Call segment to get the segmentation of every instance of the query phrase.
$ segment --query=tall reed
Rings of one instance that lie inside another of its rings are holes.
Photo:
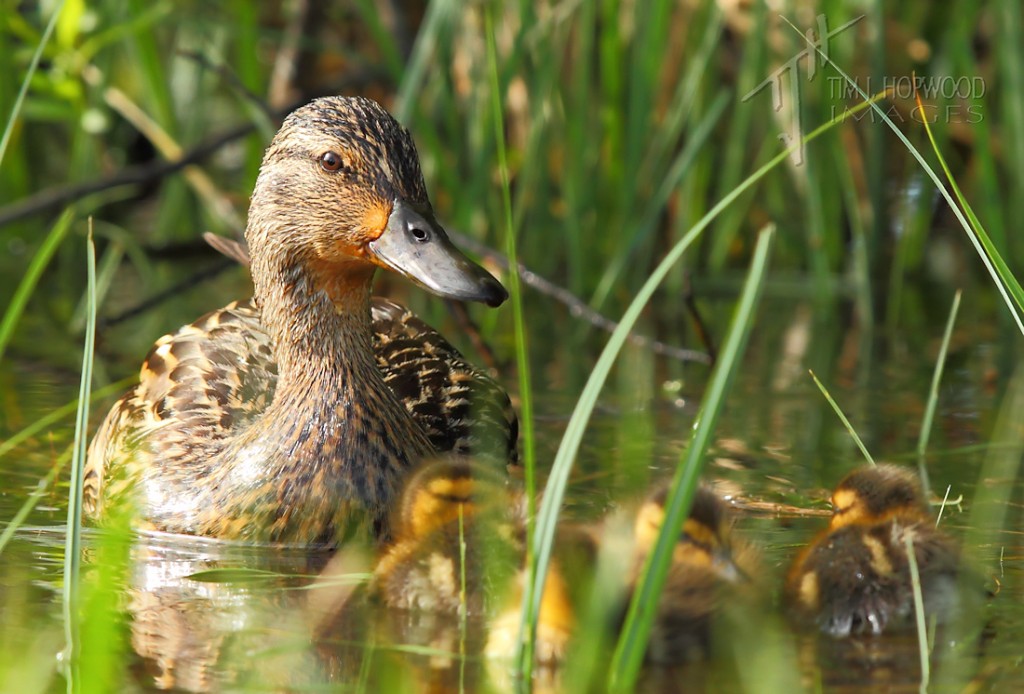
[[[89,396],[91,389],[96,323],[96,271],[95,252],[90,221],[90,227],[87,239],[87,295],[90,299],[83,350],[82,368],[69,487],[63,582],[65,632],[67,643],[65,653],[67,658],[69,679],[72,684],[76,676],[80,646],[79,633],[79,587],[81,570],[83,475],[86,456],[89,416]]]

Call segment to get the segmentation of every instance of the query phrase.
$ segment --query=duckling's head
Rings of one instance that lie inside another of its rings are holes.
[[[424,465],[406,484],[394,524],[398,536],[403,539],[413,539],[422,538],[441,526],[458,522],[460,514],[464,522],[482,513],[502,513],[508,510],[508,493],[499,473],[483,465],[455,459],[444,459]]]
[[[911,470],[894,465],[883,464],[859,468],[848,474],[838,485],[832,495],[833,513],[829,528],[833,530],[849,525],[881,522],[896,515],[906,515],[919,516],[928,512],[919,478]]]
[[[673,554],[674,563],[704,566],[710,568],[724,578],[731,581],[743,576],[743,572],[735,562],[732,549],[731,522],[723,501],[707,487],[699,486],[695,492],[691,505],[690,513],[682,525]],[[644,555],[652,551],[665,518],[668,488],[664,487],[650,496],[640,509],[634,528],[636,543],[639,552]]]
[[[334,295],[353,283],[368,287],[375,266],[387,268],[407,277],[436,294],[453,299],[480,301],[497,306],[508,294],[495,278],[456,249],[433,215],[420,168],[417,152],[409,132],[377,103],[362,97],[323,97],[290,113],[266,152],[253,195],[247,233],[258,297],[265,272],[276,262],[297,265],[319,287]]]

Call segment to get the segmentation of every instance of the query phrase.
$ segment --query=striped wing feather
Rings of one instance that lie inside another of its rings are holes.
[[[222,447],[225,438],[236,435],[262,414],[273,397],[277,376],[269,337],[263,329],[258,308],[250,302],[234,302],[157,341],[141,367],[139,384],[114,405],[91,443],[85,473],[84,503],[87,513],[100,514],[101,487],[103,498],[115,496],[156,457],[204,461]],[[395,302],[373,298],[374,352],[386,383],[394,390],[438,451],[478,455],[516,463],[517,421],[507,394],[490,376],[470,363],[435,330]]]
[[[442,335],[401,305],[379,297],[373,299],[374,351],[385,381],[404,403],[414,418],[425,429],[432,444],[438,451],[486,457],[515,464],[517,459],[518,422],[507,393],[497,382],[481,369],[468,362]]]

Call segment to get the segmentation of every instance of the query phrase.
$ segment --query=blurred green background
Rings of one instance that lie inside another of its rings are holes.
[[[0,163],[0,306],[9,306],[31,262],[43,268],[0,358],[0,438],[7,438],[75,398],[84,332],[85,234],[91,217],[98,248],[100,313],[95,388],[132,376],[154,338],[249,292],[247,276],[205,245],[202,231],[238,236],[262,154],[285,112],[321,94],[361,94],[380,100],[414,133],[434,206],[449,228],[501,254],[506,242],[482,2],[378,0],[249,2],[123,1],[0,2],[0,118],[6,133]],[[870,93],[896,89],[882,107],[935,167],[919,118],[927,116],[954,176],[1011,270],[1024,260],[1016,222],[1024,218],[1024,16],[1015,0],[885,3],[880,0],[718,0],[492,3],[519,261],[598,313],[616,320],[668,249],[725,194],[787,145],[783,137],[806,133],[860,101],[831,67],[806,55],[805,30],[837,32],[826,42],[828,55]],[[810,144],[724,211],[666,279],[637,330],[669,345],[704,351],[720,340],[761,226],[778,225],[765,298],[742,372],[721,423],[711,462],[714,471],[753,499],[813,507],[859,455],[805,373],[809,366],[826,381],[873,453],[911,460],[942,330],[956,289],[964,290],[929,460],[933,480],[966,493],[1005,481],[1013,503],[975,550],[987,560],[1008,556],[1017,573],[1003,577],[1008,595],[1020,597],[1019,478],[981,478],[1000,404],[1020,352],[1020,336],[966,237],[916,162],[876,115],[864,112]],[[586,440],[569,498],[570,515],[593,517],[675,464],[708,369],[631,346],[620,361]],[[607,338],[557,297],[530,286],[524,296],[537,414],[540,469],[548,465],[570,409]],[[6,551],[1,638],[13,646],[0,671],[20,687],[53,688],[55,548],[24,537]],[[11,517],[71,439],[69,417],[26,438],[0,467],[0,519]],[[378,290],[409,303],[477,361],[483,358],[446,307],[397,279],[381,277]],[[492,349],[503,383],[516,384],[511,312],[471,307],[470,316]],[[991,681],[1022,681],[1012,657],[1024,619],[1015,609],[987,666]],[[791,522],[756,516],[749,522],[778,574],[795,541],[780,530]],[[60,520],[67,488],[52,485],[31,519],[38,527]],[[40,59],[15,118],[11,114],[37,50]],[[692,300],[712,336],[704,340],[687,304]],[[910,85],[921,85],[925,109],[915,110]],[[491,253],[483,261],[504,272]]]
[[[263,149],[287,110],[320,94],[365,94],[385,102],[416,135],[434,204],[448,224],[495,248],[503,249],[500,189],[487,105],[489,96],[481,4],[372,2],[68,2],[4,4],[0,52],[0,113],[8,114],[52,12],[62,7],[0,164],[0,296],[9,296],[56,216],[73,204],[75,221],[15,337],[14,353],[40,353],[76,365],[81,320],[74,320],[84,282],[83,221],[92,214],[100,247],[102,313],[109,319],[173,285],[168,264],[185,256],[200,264],[216,262],[198,237],[203,230],[237,235]],[[616,316],[667,247],[719,198],[782,147],[780,135],[809,130],[851,105],[851,91],[822,60],[794,59],[807,45],[783,18],[806,30],[861,20],[828,40],[828,53],[867,90],[899,89],[886,107],[914,143],[925,142],[907,93],[914,74],[934,94],[925,101],[943,152],[1005,259],[1017,263],[1024,250],[1008,230],[1021,216],[1024,152],[1020,6],[1013,2],[960,3],[796,2],[791,3],[722,2],[518,3],[494,8],[513,191],[514,221],[524,263],[602,312]],[[745,265],[756,229],[769,219],[779,226],[772,280],[799,295],[854,297],[858,319],[871,326],[912,327],[929,307],[909,306],[905,286],[935,286],[946,307],[954,289],[980,277],[961,237],[947,228],[948,213],[914,163],[874,114],[864,114],[820,139],[725,212],[666,284],[657,304],[666,324],[678,315],[688,272],[702,297],[727,285]],[[138,354],[153,325],[116,340],[102,338],[101,350]],[[796,68],[780,76],[778,110],[770,88],[744,96],[789,63]],[[694,345],[684,328],[664,325],[667,338]],[[167,170],[184,153],[194,166]],[[592,343],[580,329],[573,342]]]

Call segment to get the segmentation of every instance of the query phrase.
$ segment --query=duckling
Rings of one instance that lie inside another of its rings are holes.
[[[114,405],[90,445],[85,474],[84,509],[94,517],[102,517],[105,505],[124,497],[135,506],[144,528],[229,539],[305,545],[334,544],[352,525],[369,523],[378,539],[389,538],[388,513],[406,475],[426,457],[447,449],[462,452],[479,443],[508,463],[514,460],[516,426],[508,396],[492,379],[466,362],[441,336],[395,303],[370,299],[371,282],[377,266],[401,274],[442,297],[499,305],[508,295],[499,282],[455,248],[433,216],[411,135],[376,103],[364,98],[326,97],[316,100],[289,115],[266,152],[252,198],[246,232],[254,289],[252,301],[232,303],[157,341],[142,366],[139,384]],[[478,433],[481,421],[493,430]]]
[[[758,571],[759,560],[755,548],[732,533],[732,520],[721,498],[706,486],[699,486],[695,492],[688,517],[683,523],[674,549],[667,579],[657,605],[657,612],[646,655],[649,661],[658,664],[671,664],[698,659],[706,655],[710,649],[712,624],[727,599],[747,596]],[[642,565],[653,549],[664,520],[668,489],[664,487],[651,495],[640,508],[634,526],[636,558],[627,591],[630,596],[636,590]]]
[[[396,608],[466,616],[485,615],[487,599],[497,591],[504,591],[518,567],[520,558],[510,514],[511,496],[500,477],[487,467],[467,461],[445,459],[428,464],[410,478],[400,500],[393,522],[395,541],[382,555],[374,571],[370,592],[384,604]]]
[[[510,656],[518,636],[519,609],[526,578],[524,563],[524,499],[507,489],[506,483],[491,468],[472,462],[444,459],[425,466],[409,480],[393,521],[396,539],[380,558],[370,585],[370,594],[386,606],[408,611],[409,622],[427,622],[432,626],[445,615],[484,620],[489,633],[485,652],[492,657]],[[564,652],[573,622],[573,611],[568,598],[568,589],[556,565],[547,578],[538,629],[537,658],[542,663],[557,661]]]
[[[925,612],[944,621],[955,608],[958,555],[958,548],[953,540],[935,528],[917,476],[907,469],[887,464],[856,469],[839,483],[832,495],[833,515],[828,528],[799,553],[788,572],[785,585],[785,598],[797,617],[816,624],[825,633],[838,637],[864,633],[880,634],[891,625],[907,621],[915,607],[905,538],[911,538],[920,579]]]

